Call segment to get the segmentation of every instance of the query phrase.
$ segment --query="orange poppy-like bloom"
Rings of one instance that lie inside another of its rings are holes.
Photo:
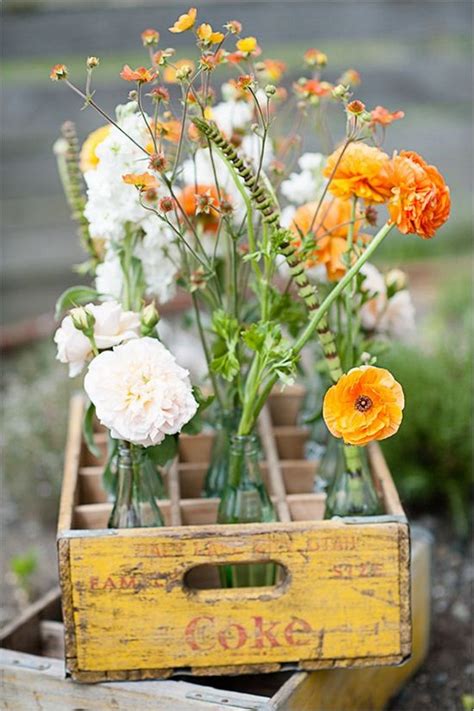
[[[336,384],[329,388],[323,401],[323,415],[326,425],[333,436],[343,439],[346,444],[361,446],[375,440],[382,440],[391,436],[397,432],[401,424],[404,405],[404,394],[401,386],[387,369],[371,366],[363,366],[354,368],[342,376]]]
[[[275,82],[279,81],[286,70],[287,66],[284,62],[277,60],[269,59],[265,59],[261,64],[261,69],[259,66],[258,70],[268,81]]]
[[[96,153],[97,147],[106,139],[110,132],[110,125],[105,125],[91,132],[84,142],[81,149],[80,156],[80,167],[82,172],[95,169],[99,163],[99,159]]]
[[[371,124],[373,125],[378,124],[383,126],[387,126],[391,124],[395,121],[404,118],[405,114],[403,111],[399,110],[391,113],[388,109],[382,106],[376,106],[371,112]]]
[[[155,77],[155,73],[151,70],[144,67],[139,67],[133,71],[129,65],[125,65],[120,73],[120,77],[127,81],[134,81],[140,83],[148,83],[152,81]]]
[[[182,190],[178,198],[179,203],[187,215],[191,217],[197,216],[204,230],[208,232],[216,232],[218,227],[219,217],[217,210],[219,203],[218,191],[214,185],[199,184],[187,186]]]
[[[178,19],[175,22],[173,26],[169,28],[169,31],[173,33],[180,33],[186,31],[190,29],[194,26],[196,20],[197,14],[197,8],[190,8],[187,13],[180,15]]]
[[[369,203],[383,203],[390,197],[391,191],[386,179],[385,172],[389,163],[389,156],[379,149],[360,142],[349,144],[343,152],[343,147],[339,148],[328,157],[326,166],[323,172],[324,176],[330,178],[334,171],[329,187],[330,192],[344,200],[354,196],[364,199]]]
[[[326,66],[328,59],[326,54],[322,52],[315,48],[309,48],[304,54],[304,59],[305,63],[312,67],[322,67]]]
[[[290,228],[295,235],[293,244],[300,250],[302,246],[302,239],[311,232],[314,234],[314,250],[307,250],[307,241],[305,240],[304,258],[306,267],[310,268],[322,263],[326,268],[328,279],[332,281],[336,281],[342,278],[347,270],[342,258],[347,249],[347,237],[349,224],[351,217],[351,204],[347,201],[336,199],[324,200],[313,227],[311,227],[317,206],[317,202],[308,203],[300,207],[296,211]],[[360,220],[355,220],[353,238],[355,240],[359,235]]]
[[[294,84],[295,93],[301,96],[305,99],[312,99],[330,96],[334,86],[328,82],[315,79],[308,79]]]
[[[257,42],[256,38],[252,36],[248,36],[237,41],[236,46],[237,50],[244,53],[249,54],[255,51],[257,47]]]
[[[155,177],[149,173],[146,172],[141,174],[126,174],[121,177],[124,183],[136,186],[140,191],[145,191],[157,188],[159,183]]]
[[[388,205],[390,217],[402,234],[416,234],[425,239],[433,237],[437,229],[443,225],[449,217],[451,204],[449,188],[446,184],[443,177],[435,167],[426,163],[416,152],[402,151],[394,155],[387,168],[387,181],[391,188],[392,195]]]

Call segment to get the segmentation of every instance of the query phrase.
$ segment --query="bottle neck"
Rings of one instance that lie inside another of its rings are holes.
[[[260,479],[258,463],[259,450],[257,437],[254,433],[249,435],[233,435],[231,438],[230,453],[229,476],[229,485],[236,487],[240,485],[248,479],[253,480]]]

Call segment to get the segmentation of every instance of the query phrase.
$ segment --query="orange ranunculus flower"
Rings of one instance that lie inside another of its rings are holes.
[[[173,33],[180,33],[186,31],[190,29],[194,26],[196,20],[197,14],[197,9],[192,7],[188,11],[188,12],[179,16],[179,17],[175,22],[173,26],[169,28],[169,31]]]
[[[449,217],[451,201],[449,188],[446,184],[443,177],[435,167],[426,163],[416,152],[402,151],[394,155],[387,168],[387,180],[391,188],[392,195],[388,205],[390,217],[402,234],[416,234],[425,239],[433,237],[437,229],[443,225]]]
[[[371,125],[380,124],[378,125],[387,126],[391,124],[395,121],[404,118],[405,114],[404,112],[400,110],[393,112],[391,112],[386,108],[382,106],[377,106],[370,112],[371,116]]]
[[[140,191],[145,191],[157,188],[159,184],[157,178],[147,172],[140,174],[126,174],[121,177],[124,183],[136,186]]]
[[[219,217],[217,210],[219,203],[218,191],[214,185],[199,184],[187,186],[183,189],[178,197],[178,201],[185,212],[189,217],[198,217],[204,230],[208,232],[216,232],[218,227]]]
[[[370,203],[383,203],[390,197],[391,191],[384,172],[388,165],[389,161],[388,155],[379,149],[363,143],[350,143],[342,155],[342,146],[333,152],[328,158],[324,173],[325,177],[330,178],[334,170],[334,175],[328,189],[339,198],[346,199],[355,196],[362,198]]]
[[[155,73],[151,70],[147,69],[144,67],[139,67],[133,71],[129,65],[125,65],[120,73],[121,78],[127,81],[134,81],[140,83],[148,83],[152,81],[155,77]]]
[[[343,439],[346,444],[361,446],[375,440],[382,440],[396,433],[401,423],[404,404],[404,394],[401,386],[387,369],[371,366],[364,366],[355,368],[342,376],[336,384],[329,388],[323,401],[323,415],[326,425],[333,436]]]
[[[306,251],[306,242],[304,254],[306,267],[310,268],[322,263],[326,268],[329,280],[336,281],[343,277],[346,271],[346,266],[341,259],[347,248],[347,238],[349,223],[351,216],[351,203],[336,198],[325,200],[322,204],[312,230],[311,225],[317,206],[317,202],[308,203],[300,207],[296,211],[290,228],[295,235],[294,243],[297,248],[301,248],[303,238],[311,232],[314,234],[314,250]],[[360,220],[355,222],[353,235],[354,241],[359,237]]]
[[[83,143],[80,154],[80,167],[82,172],[95,169],[99,162],[96,152],[97,147],[105,140],[109,134],[111,129],[110,125],[105,125],[91,132]]]

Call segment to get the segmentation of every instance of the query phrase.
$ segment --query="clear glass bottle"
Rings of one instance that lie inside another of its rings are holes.
[[[225,524],[271,522],[278,520],[276,512],[263,482],[260,471],[259,458],[260,451],[256,434],[242,436],[234,435],[231,439],[228,480],[223,492],[218,512],[218,523]],[[275,584],[276,564],[269,563],[220,566],[221,583],[223,587],[256,587]]]
[[[157,487],[156,480],[158,473],[154,464],[146,455],[143,448],[120,440],[118,452],[117,475],[117,489],[115,501],[108,524],[108,528],[159,527],[164,525],[162,514],[156,502],[156,495]]]
[[[323,448],[314,482],[314,491],[317,493],[328,491],[331,487],[336,475],[339,459],[339,451],[340,447],[339,442],[326,428],[326,433],[327,437],[325,447]]]
[[[238,413],[226,411],[217,415],[215,426],[215,435],[211,453],[210,463],[207,471],[202,494],[203,497],[212,498],[220,498],[227,482],[229,469],[230,453],[230,444],[232,435],[235,430],[236,422],[238,418]]]
[[[336,475],[327,495],[325,514],[326,519],[336,516],[371,516],[383,513],[382,505],[372,481],[365,449],[339,443]]]

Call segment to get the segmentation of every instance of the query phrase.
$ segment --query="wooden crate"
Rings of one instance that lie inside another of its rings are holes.
[[[279,515],[279,523],[214,526],[219,500],[199,498],[213,437],[208,434],[181,438],[179,461],[170,468],[167,482],[170,499],[159,503],[167,525],[157,529],[106,530],[110,508],[100,487],[101,465],[87,451],[80,435],[84,403],[80,396],[72,400],[58,535],[59,564],[66,638],[66,664],[69,675],[79,681],[165,678],[184,671],[199,675],[231,674],[399,664],[409,656],[411,648],[409,558],[409,529],[394,486],[378,446],[371,447],[370,456],[374,480],[384,502],[385,514],[377,517],[323,520],[324,495],[311,492],[317,463],[303,460],[303,447],[309,432],[296,424],[298,389],[273,396],[260,421],[260,433],[265,457],[264,474]],[[219,590],[216,569],[209,569],[209,564],[261,562],[272,560],[281,566],[284,574],[275,587]],[[97,432],[96,440],[105,447],[105,433]]]
[[[107,711],[136,707],[144,710],[169,709],[173,711],[214,711],[225,708],[252,711],[368,711],[382,711],[390,700],[421,665],[426,656],[429,643],[431,578],[430,573],[430,538],[423,529],[414,528],[412,538],[412,574],[413,651],[409,662],[396,667],[379,667],[355,669],[336,669],[313,672],[277,673],[261,675],[182,678],[151,682],[110,682],[94,685],[80,685],[64,677],[64,640],[58,589],[54,590],[29,608],[0,633],[0,697],[5,708],[11,711],[42,709],[46,711],[76,711],[80,708],[89,711]]]

